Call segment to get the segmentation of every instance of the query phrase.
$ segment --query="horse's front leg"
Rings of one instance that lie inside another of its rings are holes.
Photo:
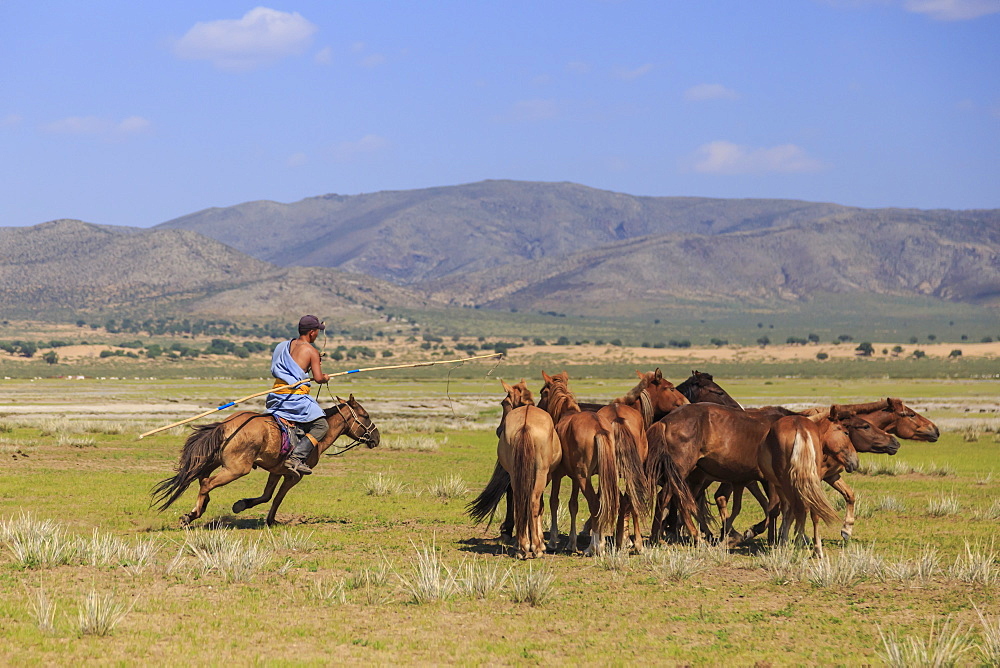
[[[261,496],[254,498],[247,498],[241,499],[234,503],[232,510],[233,513],[240,513],[247,509],[258,505],[270,501],[278,482],[282,476],[278,474],[270,473]]]
[[[301,477],[290,475],[285,475],[281,485],[276,495],[268,513],[266,520],[267,527],[275,525],[275,519],[278,508],[289,490],[297,484],[301,479]]]
[[[573,476],[571,495],[568,504],[568,508],[570,515],[570,525],[568,550],[572,553],[576,553],[578,550],[577,515],[579,507],[579,494],[580,488],[577,479]]]
[[[842,495],[845,501],[846,507],[845,519],[841,533],[842,538],[845,542],[850,540],[855,522],[855,513],[856,497],[853,491],[840,476],[840,473],[823,479]]]

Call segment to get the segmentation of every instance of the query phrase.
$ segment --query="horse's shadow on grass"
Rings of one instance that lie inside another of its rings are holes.
[[[351,524],[350,520],[345,518],[331,517],[320,517],[296,515],[281,517],[280,515],[273,527],[267,527],[265,516],[255,517],[239,517],[229,514],[212,518],[190,528],[195,529],[199,528],[206,531],[221,530],[251,530],[274,529],[304,525],[326,525]],[[164,527],[164,530],[172,530],[176,527]]]

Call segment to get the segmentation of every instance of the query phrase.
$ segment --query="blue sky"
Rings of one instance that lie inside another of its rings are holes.
[[[1000,0],[511,1],[500,2],[274,1],[75,2],[0,0],[0,226],[31,225],[61,217],[105,224],[148,226],[206,208],[262,199],[288,202],[326,193],[348,194],[450,185],[488,179],[567,181],[635,195],[790,198],[860,206],[970,209],[1000,207]]]

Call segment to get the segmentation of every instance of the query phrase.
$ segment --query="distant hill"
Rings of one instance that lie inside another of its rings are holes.
[[[283,268],[252,257],[195,232],[183,230],[157,230],[97,225],[74,220],[60,220],[25,228],[0,228],[0,311],[7,317],[30,317],[45,313],[69,313],[100,309],[248,316],[275,316],[321,310],[325,315],[339,310],[376,309],[392,303],[419,304],[422,298],[411,292],[369,277],[328,269]]]
[[[859,292],[900,295],[923,295],[982,304],[1000,304],[1000,211],[932,211],[858,208],[787,200],[728,200],[684,197],[637,197],[570,184],[489,181],[458,186],[346,196],[327,195],[289,204],[257,202],[199,212],[161,224],[157,229],[192,229],[273,264],[339,267],[414,288],[443,303],[533,309],[570,305],[593,312],[631,302],[655,305],[680,300],[806,299],[815,292]]]
[[[761,305],[773,308],[830,293],[932,298],[1000,308],[1000,211],[931,211],[857,208],[786,200],[734,200],[636,197],[577,185],[491,181],[467,185],[351,196],[328,195],[290,204],[256,202],[199,212],[148,229],[104,226],[65,219],[26,228],[0,228],[0,313],[12,317],[106,309],[181,314],[282,317],[312,311],[358,321],[376,319],[381,309],[457,306],[600,315],[659,313],[678,305],[732,308]]]

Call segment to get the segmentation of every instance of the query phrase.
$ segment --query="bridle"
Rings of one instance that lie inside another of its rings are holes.
[[[345,432],[349,434],[353,441],[349,444],[339,449],[335,452],[327,452],[327,456],[339,456],[363,444],[372,447],[372,434],[378,429],[369,418],[367,425],[362,421],[350,403],[336,397],[337,404],[335,408],[338,414],[344,421],[346,427]],[[356,425],[362,429],[363,433],[359,436],[355,437],[350,432],[350,426],[352,421]],[[345,416],[343,409],[346,408],[350,416]]]

